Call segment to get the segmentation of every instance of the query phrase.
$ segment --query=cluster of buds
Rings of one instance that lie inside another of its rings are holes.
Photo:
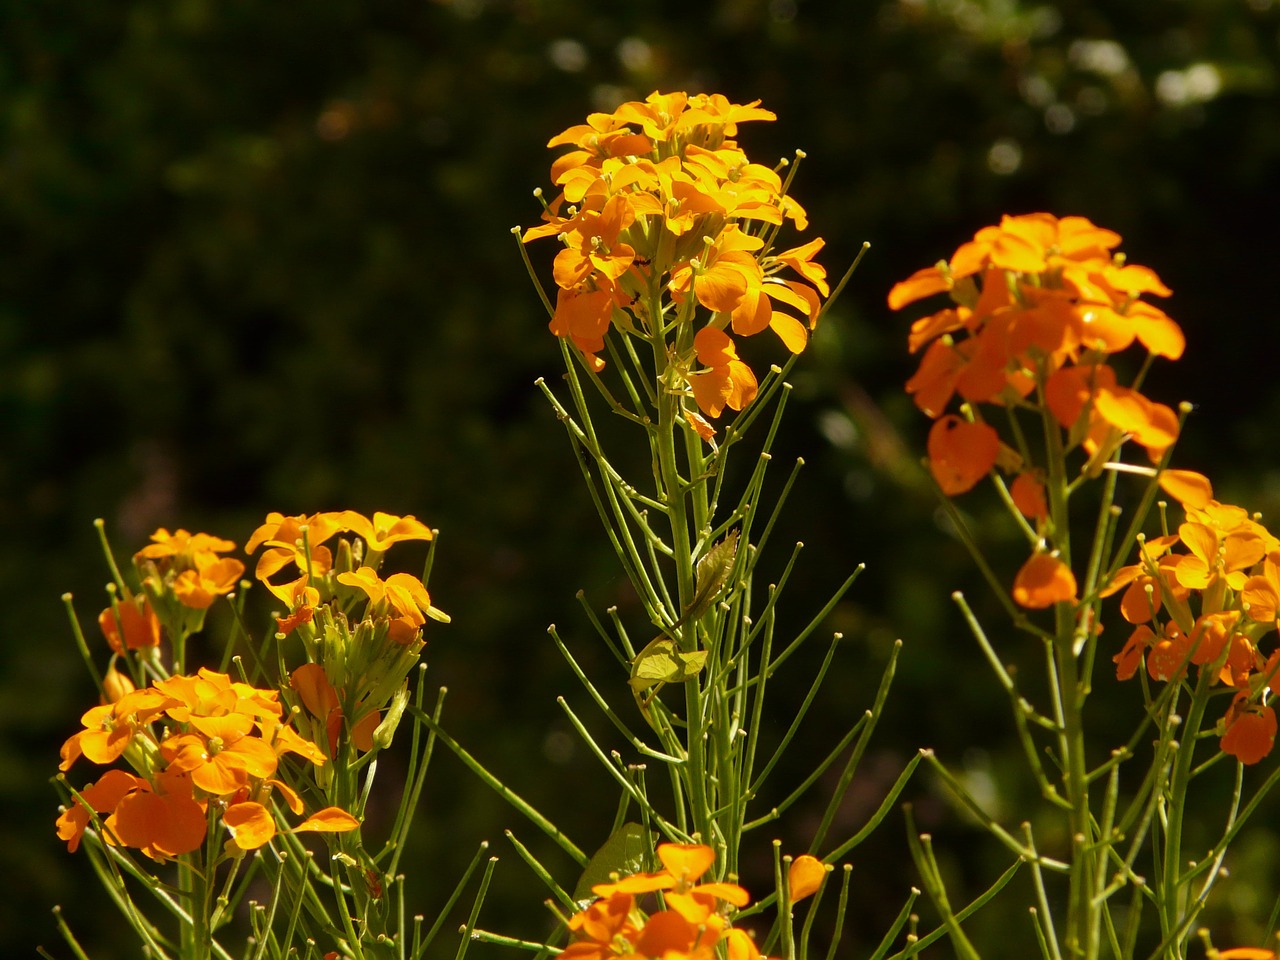
[[[566,921],[574,940],[559,954],[567,960],[608,960],[620,956],[669,960],[697,960],[727,957],[731,960],[763,960],[754,940],[742,929],[729,927],[729,917],[734,910],[750,904],[749,892],[737,884],[722,882],[698,882],[714,864],[715,852],[706,845],[661,843],[655,852],[664,869],[657,872],[635,874],[591,887],[598,899]],[[825,874],[825,866],[808,855],[797,859],[790,870],[791,902],[815,893]],[[660,891],[665,908],[648,914],[638,905],[638,898]]]
[[[1011,488],[1015,503],[1027,517],[1043,522],[1047,515],[1042,479],[1025,451],[1003,445],[995,429],[982,420],[977,404],[1044,407],[1065,433],[1065,449],[1082,446],[1094,464],[1107,460],[1125,440],[1139,444],[1155,464],[1178,436],[1178,417],[1172,409],[1120,384],[1107,359],[1138,341],[1150,354],[1177,360],[1186,345],[1180,327],[1159,308],[1140,298],[1145,294],[1167,296],[1170,292],[1151,269],[1127,262],[1115,249],[1121,237],[1084,219],[1041,213],[1003,218],[1000,225],[983,228],[948,260],[921,270],[893,287],[888,298],[892,310],[946,291],[955,304],[914,322],[909,333],[909,350],[925,349],[918,370],[906,385],[917,406],[935,421],[928,440],[931,472],[946,495],[965,492],[999,465],[1015,475]],[[945,412],[956,395],[967,404],[968,419]]]
[[[1179,682],[1191,664],[1210,674],[1211,680],[1236,690],[1229,707],[1219,723],[1222,750],[1247,764],[1257,763],[1271,751],[1277,731],[1277,718],[1265,699],[1280,661],[1280,648],[1264,656],[1259,645],[1276,628],[1280,611],[1280,541],[1242,508],[1210,500],[1198,506],[1185,502],[1186,520],[1175,532],[1140,544],[1140,562],[1121,569],[1101,594],[1105,597],[1122,591],[1120,614],[1134,627],[1121,651],[1114,658],[1119,680],[1130,679],[1143,664],[1154,680]]]
[[[326,762],[325,754],[286,723],[278,693],[231,680],[227,675],[204,669],[194,676],[178,675],[155,681],[149,688],[130,691],[111,703],[92,708],[82,716],[83,729],[64,741],[60,770],[67,771],[81,757],[103,766],[123,758],[134,772],[115,768],[76,793],[75,802],[57,819],[57,833],[74,853],[91,821],[98,817],[104,842],[136,848],[157,861],[201,849],[219,822],[230,832],[229,846],[242,853],[262,846],[278,833],[271,800],[278,797],[296,816],[304,813],[303,799],[276,774],[282,754],[291,753],[319,766]],[[343,832],[357,828],[359,821],[341,809],[327,806],[293,827],[294,831]]]
[[[717,418],[725,407],[739,411],[754,398],[758,386],[754,373],[738,356],[733,336],[746,337],[770,328],[793,354],[803,351],[829,289],[824,268],[812,260],[824,244],[821,239],[776,253],[772,243],[785,220],[804,230],[807,217],[776,170],[751,162],[735,141],[738,123],[776,119],[756,102],[737,106],[719,94],[654,93],[644,101],[626,102],[611,113],[596,113],[550,140],[548,147],[573,147],[552,164],[551,179],[562,192],[544,209],[543,224],[525,231],[523,241],[557,235],[565,246],[555,259],[553,274],[558,289],[550,330],[571,340],[597,370],[610,328],[651,340],[674,334],[668,348],[668,388],[691,395],[702,412]],[[712,314],[699,326],[693,318],[699,304]],[[711,428],[699,417],[693,421],[706,438]],[[788,269],[801,279],[778,276]]]

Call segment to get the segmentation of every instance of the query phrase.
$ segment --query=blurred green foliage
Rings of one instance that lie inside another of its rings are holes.
[[[1176,290],[1168,310],[1188,331],[1188,356],[1154,372],[1151,395],[1197,402],[1179,460],[1213,473],[1222,496],[1274,514],[1280,503],[1280,395],[1266,371],[1275,352],[1272,233],[1280,219],[1280,7],[1269,0],[1145,0],[1038,3],[1019,0],[728,0],[602,4],[581,0],[326,0],[301,6],[212,0],[9,1],[0,10],[0,530],[0,576],[10,600],[0,608],[0,877],[0,955],[18,957],[57,940],[48,907],[59,901],[101,959],[135,955],[110,937],[119,924],[87,886],[88,873],[53,837],[55,751],[90,698],[58,597],[70,589],[87,623],[104,602],[91,518],[103,516],[119,553],[133,552],[157,526],[199,528],[242,541],[267,510],[378,509],[415,514],[443,530],[431,592],[455,623],[431,635],[429,678],[451,687],[445,718],[457,737],[587,846],[602,841],[615,799],[553,704],[556,695],[579,696],[543,631],[555,620],[589,666],[605,669],[572,596],[581,585],[595,607],[628,603],[559,428],[532,381],[556,376],[559,356],[508,231],[538,216],[530,190],[547,182],[546,140],[587,113],[656,90],[722,91],[738,102],[761,98],[780,121],[744,130],[741,142],[759,160],[807,151],[796,188],[836,274],[866,239],[874,249],[797,367],[789,433],[777,450],[809,462],[779,535],[807,542],[788,614],[801,624],[858,561],[870,569],[832,618],[849,639],[816,726],[850,722],[863,709],[893,637],[908,641],[890,713],[847,812],[855,828],[915,748],[931,744],[985,788],[1005,818],[1038,809],[1013,763],[1006,711],[947,597],[957,587],[986,602],[959,546],[944,533],[916,467],[926,423],[900,391],[911,370],[902,320],[884,307],[889,286],[1008,212],[1081,213],[1125,236],[1123,248]],[[501,828],[528,829],[449,758],[440,756],[420,825],[423,911],[438,903],[481,837],[504,857],[486,923],[536,933],[542,893],[504,845]],[[912,880],[898,823],[855,857],[856,940],[873,943]],[[999,853],[923,779],[915,785],[918,822],[935,833],[959,884],[977,889],[1002,870]],[[1244,840],[1220,920],[1231,933],[1257,938],[1275,881],[1276,835],[1260,828]],[[1016,894],[976,919],[973,938],[997,956],[1022,955],[1006,928],[1026,921]],[[965,500],[996,552],[1015,545],[986,497]],[[1133,691],[1120,691],[1117,716],[1132,708]]]

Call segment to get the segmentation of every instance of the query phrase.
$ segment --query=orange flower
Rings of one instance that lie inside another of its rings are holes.
[[[140,787],[122,797],[104,824],[109,842],[113,836],[121,844],[139,849],[151,859],[160,860],[192,852],[204,843],[208,829],[205,807],[194,798],[189,780],[169,772],[157,777],[158,790]]]
[[[788,194],[777,171],[751,162],[732,139],[740,122],[775,119],[755,104],[735,105],[722,96],[655,92],[643,101],[624,103],[611,114],[596,114],[552,139],[549,145],[575,147],[552,165],[551,178],[563,192],[547,205],[542,224],[523,232],[522,242],[557,235],[564,245],[552,268],[558,292],[549,329],[575,343],[592,369],[601,370],[605,338],[615,321],[625,330],[651,330],[667,321],[649,314],[666,308],[651,302],[650,291],[660,290],[688,308],[680,311],[681,322],[693,320],[692,301],[715,314],[728,315],[734,333],[745,337],[771,328],[794,354],[803,350],[829,289],[824,268],[813,260],[823,244],[820,239],[773,254],[767,249],[759,229],[743,229],[757,222],[777,226],[789,219],[801,230],[808,222],[803,208]],[[726,377],[704,378],[701,390],[707,403],[721,409],[725,404],[710,398],[722,392]],[[789,269],[799,280],[778,276]]]
[[[699,408],[712,417],[719,417],[725,406],[739,412],[755,398],[758,388],[756,378],[749,367],[738,358],[732,339],[720,329],[705,327],[695,335],[694,346],[698,361],[708,369],[689,375],[689,384]]]
[[[166,528],[160,528],[151,537],[153,543],[135,553],[135,559],[145,559],[155,561],[182,569],[203,567],[217,561],[219,554],[235,549],[233,542],[202,533],[192,534],[181,528],[171,535]]]
[[[1170,621],[1164,625],[1163,636],[1153,644],[1146,660],[1147,670],[1152,679],[1160,681],[1168,681],[1183,675],[1192,649],[1192,639],[1182,632],[1174,622]]]
[[[631,920],[633,897],[629,894],[620,892],[597,900],[585,909],[574,915],[567,924],[575,939],[559,956],[573,960],[610,960],[618,955],[614,948],[626,944],[633,944],[640,930]]]
[[[380,553],[384,552],[394,543],[410,540],[433,540],[433,533],[431,529],[411,515],[401,516],[375,511],[371,520],[353,511],[348,510],[342,512],[340,516],[347,529],[363,539],[368,549]]]
[[[410,643],[424,624],[426,617],[442,622],[448,622],[448,615],[432,606],[427,590],[417,578],[405,573],[392,574],[384,581],[370,567],[362,566],[355,572],[339,574],[337,579],[342,584],[357,588],[366,594],[372,606],[391,620],[391,637],[402,645]]]
[[[99,780],[79,790],[79,798],[61,813],[56,822],[58,837],[67,842],[68,852],[73,853],[78,849],[84,832],[91,821],[91,813],[104,814],[113,811],[123,797],[133,791],[148,788],[147,780],[121,770],[115,769],[105,772]]]
[[[1031,609],[1043,609],[1060,602],[1071,602],[1076,599],[1077,587],[1076,579],[1068,566],[1054,555],[1045,553],[1034,553],[1022,566],[1015,578],[1012,594],[1014,601],[1021,606]]]
[[[250,735],[252,720],[237,713],[219,717],[192,718],[193,725],[198,724],[198,733],[174,735],[161,744],[161,755],[168,764],[168,769],[189,774],[194,785],[214,796],[229,796],[248,784],[251,779],[265,779],[274,775],[277,765],[277,753],[258,737]]]
[[[84,713],[81,719],[84,728],[64,742],[61,749],[62,762],[59,769],[65,771],[82,755],[92,762],[102,765],[113,762],[120,757],[129,746],[137,732],[170,706],[174,701],[153,688],[124,694],[112,703],[94,707]]]
[[[995,465],[999,452],[999,439],[994,429],[983,423],[966,421],[954,414],[937,419],[930,431],[928,440],[929,468],[943,493],[952,496],[968,491],[990,472]]]
[[[200,568],[184,570],[177,576],[173,586],[175,596],[183,605],[193,609],[207,609],[219,595],[223,595],[234,590],[244,570],[244,564],[233,558],[221,558]]]

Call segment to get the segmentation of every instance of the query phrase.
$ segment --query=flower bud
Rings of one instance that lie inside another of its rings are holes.
[[[396,729],[406,708],[409,695],[408,683],[404,683],[393,696],[389,705],[385,716],[373,733],[373,743],[379,749],[385,749],[390,746]]]
[[[134,692],[136,688],[130,677],[112,666],[107,670],[102,683],[102,692],[104,703],[112,704],[117,702],[127,695]]]

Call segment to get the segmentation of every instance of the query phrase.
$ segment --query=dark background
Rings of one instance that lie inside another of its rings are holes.
[[[557,376],[560,358],[509,231],[538,217],[531,190],[547,184],[548,138],[591,112],[658,89],[722,92],[738,103],[759,98],[780,120],[743,127],[739,141],[761,163],[806,150],[795,191],[827,245],[822,261],[838,276],[865,239],[873,250],[794,370],[795,396],[777,457],[808,462],[773,549],[807,543],[785,615],[801,625],[859,561],[870,567],[831,619],[847,638],[808,734],[793,747],[796,777],[868,703],[893,638],[907,641],[890,706],[840,822],[853,831],[917,747],[932,745],[985,794],[1003,823],[1033,818],[1057,840],[1015,757],[1007,708],[947,597],[957,587],[990,606],[959,546],[945,534],[916,464],[928,424],[904,396],[906,319],[886,310],[887,288],[1009,211],[1081,214],[1124,235],[1123,250],[1175,290],[1166,308],[1187,330],[1188,355],[1153,372],[1151,396],[1197,403],[1177,461],[1213,474],[1220,496],[1272,514],[1280,503],[1274,278],[1280,213],[1280,7],[1269,0],[1127,0],[1049,3],[987,0],[735,0],[607,5],[580,0],[265,3],[203,0],[10,1],[0,8],[0,577],[0,878],[0,956],[30,956],[37,941],[64,957],[49,909],[59,902],[97,958],[137,956],[80,857],[69,856],[54,835],[56,750],[93,698],[58,597],[70,589],[89,628],[107,579],[90,521],[102,516],[122,558],[160,525],[208,530],[242,543],[268,510],[362,509],[414,514],[442,530],[431,593],[455,622],[430,632],[428,679],[451,688],[445,718],[456,737],[590,849],[602,841],[616,798],[554,703],[564,693],[603,732],[544,632],[553,621],[598,680],[618,683],[573,597],[584,586],[595,609],[627,599],[560,427],[532,382]],[[536,937],[545,893],[501,836],[508,825],[542,852],[533,830],[443,753],[420,811],[411,910],[432,913],[482,837],[502,859],[482,926]],[[856,851],[850,955],[868,953],[915,880],[896,812],[870,844]],[[1239,841],[1230,883],[1211,915],[1221,944],[1260,936],[1276,887],[1274,804]],[[1008,858],[923,775],[911,787],[921,825],[934,831],[958,901],[997,877]],[[1019,881],[974,923],[973,937],[990,957],[1027,954],[1026,886]],[[1137,689],[1120,689],[1100,670],[1098,755],[1124,740],[1137,715]],[[962,501],[1009,572],[1023,550],[986,493]],[[815,812],[803,807],[775,831],[759,833],[763,867],[774,834],[798,850]],[[990,612],[1001,653],[1033,670],[1036,652]],[[818,650],[778,687],[780,717],[803,696]],[[551,853],[547,865],[571,886],[571,866]],[[530,250],[545,271],[555,248],[548,241]]]

